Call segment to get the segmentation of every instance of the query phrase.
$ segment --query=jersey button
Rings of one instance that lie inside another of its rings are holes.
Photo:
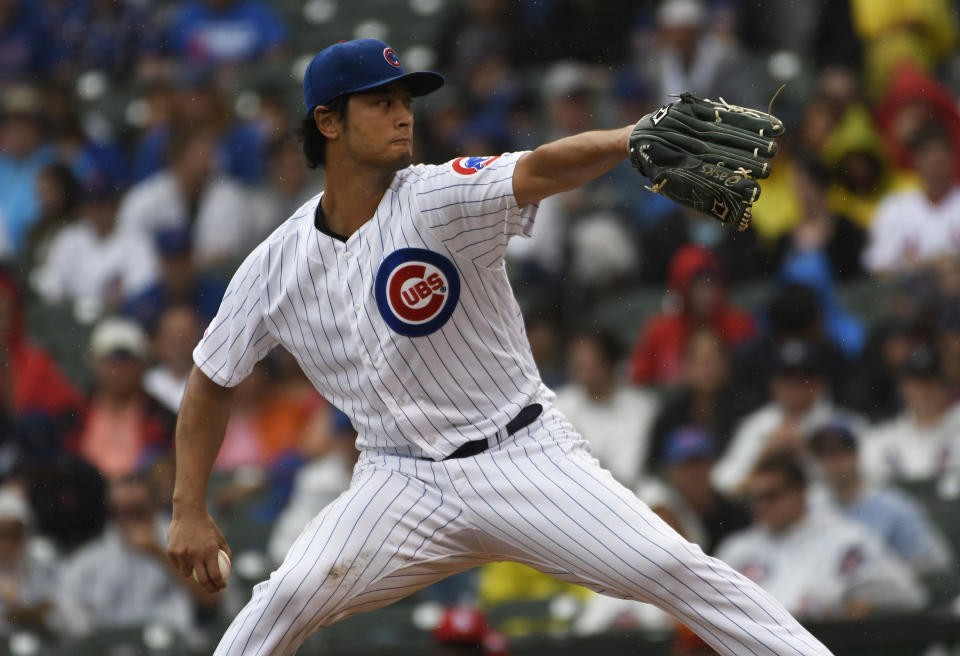
[[[349,260],[350,259],[354,256],[352,254],[350,251],[346,251],[344,257]]]

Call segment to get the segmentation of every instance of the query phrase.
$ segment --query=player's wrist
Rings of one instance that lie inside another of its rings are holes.
[[[174,493],[172,501],[172,511],[174,516],[184,516],[207,515],[206,500],[202,498],[198,499],[193,495],[179,495]]]

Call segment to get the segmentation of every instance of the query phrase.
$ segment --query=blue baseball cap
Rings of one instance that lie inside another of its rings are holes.
[[[663,459],[668,466],[679,464],[697,458],[712,458],[716,455],[714,440],[706,431],[694,426],[687,426],[675,430],[667,436],[663,450]]]
[[[413,96],[426,95],[440,88],[444,83],[444,77],[438,73],[427,71],[406,73],[395,51],[388,44],[376,39],[358,39],[334,44],[315,55],[307,68],[303,84],[307,116],[311,116],[318,105],[326,105],[341,95],[365,91],[397,81],[406,82]]]

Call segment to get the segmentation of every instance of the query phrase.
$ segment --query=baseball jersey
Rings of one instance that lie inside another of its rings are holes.
[[[925,595],[906,565],[891,555],[878,540],[857,524],[829,512],[811,513],[781,534],[774,535],[758,527],[735,534],[721,544],[716,554],[719,558],[769,592],[796,617],[818,619],[842,616],[845,606],[852,601],[868,601],[873,607],[892,610],[917,609],[925,602]]]
[[[468,441],[492,437],[533,400],[552,400],[552,395],[542,383],[527,342],[521,313],[506,276],[503,255],[510,237],[531,234],[537,207],[518,207],[511,179],[521,152],[490,157],[462,157],[441,165],[413,165],[396,173],[372,217],[344,241],[317,229],[314,222],[322,193],[303,205],[248,256],[230,282],[218,313],[193,353],[196,364],[214,383],[229,387],[238,384],[270,349],[280,344],[292,354],[318,391],[349,416],[358,432],[357,446],[441,459]]]

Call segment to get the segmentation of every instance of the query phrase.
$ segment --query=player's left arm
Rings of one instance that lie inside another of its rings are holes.
[[[585,132],[542,145],[519,159],[516,164],[513,176],[513,190],[517,203],[520,207],[536,203],[550,195],[574,189],[602,175],[628,157],[628,141],[633,125],[617,129]]]

